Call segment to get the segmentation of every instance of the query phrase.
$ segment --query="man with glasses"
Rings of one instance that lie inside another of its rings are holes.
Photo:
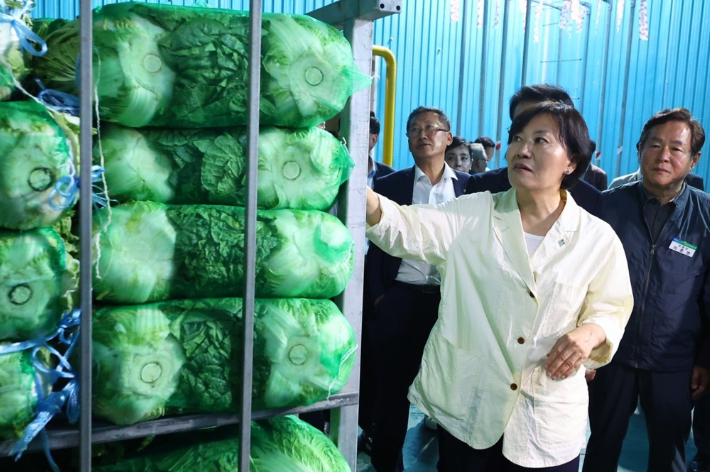
[[[401,450],[406,436],[410,404],[407,398],[408,389],[418,371],[426,341],[437,317],[440,294],[440,275],[436,267],[416,261],[404,260],[387,255],[378,247],[371,245],[367,255],[367,284],[374,308],[374,319],[364,320],[373,334],[379,377],[371,450],[372,464],[377,472],[395,472],[403,469]],[[446,147],[453,142],[450,122],[444,112],[436,108],[420,107],[410,113],[406,126],[409,149],[416,163],[413,167],[395,172],[375,180],[377,191],[400,204],[439,204],[462,195],[470,175],[451,169],[445,162]]]

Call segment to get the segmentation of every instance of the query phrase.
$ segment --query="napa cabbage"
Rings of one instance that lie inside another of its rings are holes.
[[[245,128],[172,130],[151,128],[135,129],[110,124],[102,127],[101,142],[94,145],[94,161],[103,162],[110,197],[121,201],[142,200],[179,204],[218,204],[244,206],[246,202],[247,138]],[[325,210],[333,204],[340,186],[349,176],[354,164],[345,146],[329,133],[319,128],[292,129],[262,127],[259,136],[258,185],[258,207],[266,209],[280,208]]]
[[[39,399],[49,394],[49,382],[45,375],[37,371],[33,363],[30,349],[6,354],[0,354],[0,439],[19,439],[22,435],[24,429],[34,418]],[[41,348],[37,354],[38,360],[46,366],[49,362],[48,352]]]
[[[239,408],[235,403],[241,391],[241,374],[238,367],[243,349],[242,299],[222,299],[176,300],[152,304],[102,308],[95,316],[93,326],[93,412],[97,416],[118,424],[132,424],[160,417],[167,414],[231,412]],[[258,409],[309,405],[324,399],[343,388],[355,362],[355,336],[352,328],[333,302],[326,300],[291,299],[257,299],[255,305],[255,325],[253,359],[253,408]]]
[[[15,80],[20,81],[26,76],[29,70],[25,63],[25,59],[23,54],[18,36],[11,24],[7,22],[0,22],[0,101],[8,100],[15,89]],[[21,9],[23,5],[10,1],[6,3],[0,3],[0,13],[10,14],[7,12],[17,9]],[[29,15],[25,14],[17,21],[22,21],[26,23],[31,23]]]
[[[49,227],[23,232],[0,231],[0,340],[22,341],[42,337],[56,330],[65,311],[71,307],[71,293],[76,285],[76,273],[79,266],[66,251],[61,238]]]
[[[95,254],[94,294],[97,299],[113,303],[140,303],[179,298],[195,298],[241,296],[244,282],[244,208],[214,205],[167,205],[151,202],[133,202],[99,210],[95,214],[95,234],[100,234]],[[346,227],[334,216],[318,211],[292,210],[259,210],[257,214],[256,235],[256,296],[261,297],[289,297],[330,298],[342,292],[353,270],[353,240]]]
[[[284,416],[251,423],[250,471],[258,472],[351,472],[349,465],[332,441],[320,431],[294,416]],[[93,466],[96,472],[215,472],[237,471],[239,466],[237,447],[238,441],[234,428],[206,430],[156,438],[144,449],[134,455],[121,458],[119,463]]]
[[[248,124],[248,13],[233,10],[127,2],[105,5],[94,15],[95,78],[100,118],[132,127],[150,126],[187,128],[220,127]],[[351,93],[368,87],[371,81],[355,65],[350,44],[337,29],[306,16],[264,13],[262,25],[262,62],[260,116],[260,124],[302,128],[314,126],[333,117],[342,110]],[[76,92],[76,84],[67,83],[74,75],[79,48],[77,23],[73,22],[57,29],[47,37],[49,56],[35,61],[35,71],[41,79],[51,81],[57,89],[70,93]]]
[[[74,172],[72,153],[73,148],[70,139],[76,138],[67,136],[68,128],[59,124],[47,111],[45,107],[33,101],[20,101],[18,102],[0,102],[0,228],[25,230],[54,224],[76,202],[57,200],[55,188],[60,180],[70,179]],[[69,186],[62,186],[63,191]]]

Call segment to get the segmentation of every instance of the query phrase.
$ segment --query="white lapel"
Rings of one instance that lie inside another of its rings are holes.
[[[509,260],[532,293],[536,296],[536,286],[524,238],[521,219],[516,197],[516,189],[511,189],[505,192],[494,195],[493,231],[496,237],[501,244]]]
[[[530,264],[534,273],[538,273],[553,258],[570,246],[571,242],[579,228],[579,221],[580,209],[574,200],[567,191],[561,191],[562,198],[566,200],[565,206],[560,216],[550,229],[540,245],[534,253],[531,259]]]

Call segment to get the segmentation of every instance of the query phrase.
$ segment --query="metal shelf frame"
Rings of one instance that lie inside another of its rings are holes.
[[[251,402],[253,349],[255,248],[256,234],[256,207],[261,31],[262,1],[251,0],[250,8],[249,107],[247,185],[247,199],[245,229],[245,261],[246,273],[244,304],[245,341],[241,409],[233,414],[201,414],[164,418],[128,426],[120,426],[98,423],[94,425],[92,419],[92,316],[92,199],[91,178],[80,179],[79,217],[80,221],[80,307],[82,312],[80,345],[81,363],[79,370],[80,388],[80,413],[79,428],[69,426],[48,428],[49,446],[53,449],[79,447],[80,472],[91,472],[92,444],[102,443],[217,426],[240,425],[240,451],[250,450],[250,421],[244,422],[240,418],[258,419],[323,410],[331,410],[331,437],[354,472],[357,464],[358,409],[360,354],[358,349],[355,367],[343,391],[322,402],[306,407],[253,411]],[[348,228],[355,242],[354,273],[345,290],[335,301],[355,331],[358,344],[361,338],[365,232],[365,212],[369,130],[370,87],[352,95],[341,115],[341,133],[356,164],[349,181],[342,186],[338,198],[338,216]],[[369,72],[371,68],[374,20],[402,12],[402,0],[341,0],[307,14],[342,30],[352,47],[356,65],[363,71]],[[93,141],[92,131],[93,93],[91,87],[83,86],[80,93],[81,145],[80,176],[91,175]],[[92,84],[93,17],[92,0],[80,0],[81,43],[79,76],[82,84]],[[241,454],[239,468],[241,472],[249,472],[249,453]],[[0,456],[8,455],[14,441],[0,442]],[[36,451],[42,449],[36,440],[27,450]]]

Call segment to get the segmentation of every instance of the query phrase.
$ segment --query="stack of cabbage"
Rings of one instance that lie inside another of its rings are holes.
[[[351,472],[349,466],[332,442],[321,432],[293,416],[286,416],[252,423],[251,436],[250,466],[252,471],[277,472]],[[121,459],[119,463],[108,465],[97,465],[92,468],[98,472],[221,472],[238,470],[237,436],[220,430],[214,430],[180,435],[177,441],[173,438],[157,438],[144,449],[133,457],[129,456]]]
[[[55,333],[65,311],[71,307],[71,292],[75,286],[76,262],[68,255],[62,240],[54,230],[48,227],[57,221],[65,212],[49,202],[56,182],[69,176],[72,166],[69,143],[65,134],[42,106],[33,102],[1,102],[0,107],[0,342],[6,343],[41,339]],[[36,370],[30,357],[31,349],[20,352],[0,355],[0,438],[16,438],[33,417],[41,386],[35,382]],[[68,207],[73,201],[62,201]]]
[[[132,424],[169,414],[234,411],[234,400],[240,390],[241,379],[238,367],[243,345],[242,300],[224,299],[177,300],[145,305],[102,308],[95,316],[93,337],[95,374],[94,395],[94,413],[117,424]],[[283,299],[261,299],[256,301],[253,387],[254,409],[278,406],[311,404],[325,398],[345,385],[354,361],[351,328],[336,306],[329,300]]]
[[[243,346],[241,294],[244,281],[244,212],[247,159],[245,123],[246,116],[248,16],[236,11],[124,3],[105,6],[96,13],[94,27],[98,105],[102,121],[94,160],[104,166],[108,196],[121,203],[95,212],[94,297],[106,306],[94,314],[94,414],[115,423],[132,424],[170,414],[235,411],[241,385],[238,365]],[[343,387],[354,364],[355,338],[351,326],[330,299],[344,290],[353,268],[353,240],[340,220],[322,211],[331,207],[341,184],[349,177],[354,163],[343,145],[325,131],[310,127],[340,112],[358,77],[348,43],[337,30],[306,17],[265,14],[261,118],[268,124],[298,128],[263,127],[259,135],[256,289],[253,398],[255,409],[308,405],[324,399]],[[45,70],[50,86],[72,92],[78,33],[76,22],[69,22],[47,34],[49,53],[36,63],[38,73]]]
[[[245,125],[248,118],[248,14],[229,10],[186,7],[128,2],[108,5],[97,11],[94,18],[95,78],[101,119],[132,127],[159,126],[186,128]],[[263,14],[261,59],[262,71],[260,112],[262,124],[300,128],[314,126],[336,115],[352,93],[369,85],[369,79],[355,67],[350,46],[338,30],[307,16],[275,14]],[[78,24],[72,22],[57,29],[47,36],[48,53],[32,65],[36,74],[54,88],[69,93],[76,93],[75,66],[79,50]]]

